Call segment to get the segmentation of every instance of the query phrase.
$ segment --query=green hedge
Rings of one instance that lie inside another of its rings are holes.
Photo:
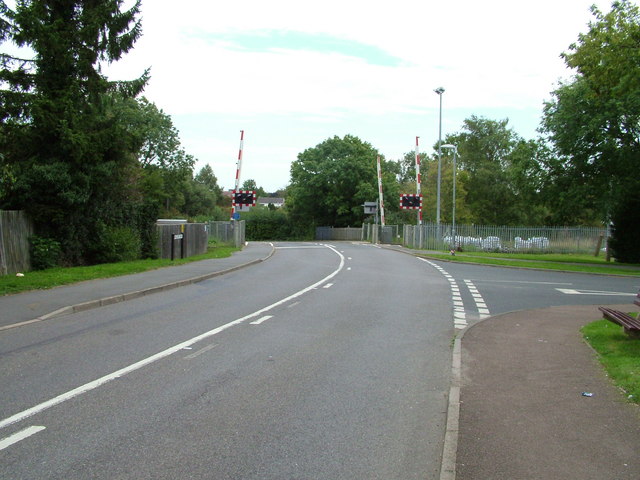
[[[255,207],[251,211],[242,213],[241,218],[246,221],[246,227],[245,234],[247,240],[252,241],[277,240],[310,240],[314,238],[314,230],[311,226],[297,224],[291,221],[284,210]]]

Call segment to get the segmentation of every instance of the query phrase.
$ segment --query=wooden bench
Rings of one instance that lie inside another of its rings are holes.
[[[623,312],[606,307],[599,307],[599,309],[603,314],[605,318],[623,327],[625,332],[630,336],[634,338],[640,338],[640,320],[633,317]],[[636,302],[640,301],[639,298]]]

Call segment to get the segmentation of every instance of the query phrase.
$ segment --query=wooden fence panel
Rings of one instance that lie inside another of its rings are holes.
[[[0,275],[14,274],[20,272],[29,271],[31,266],[30,255],[29,237],[34,233],[33,225],[24,211],[0,211]]]

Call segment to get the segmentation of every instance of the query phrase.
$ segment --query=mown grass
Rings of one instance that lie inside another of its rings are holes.
[[[458,253],[454,256],[447,254],[430,253],[422,255],[426,257],[457,262],[502,266],[506,266],[526,268],[535,268],[551,270],[558,270],[575,272],[640,276],[640,265],[619,264],[612,262],[608,262],[602,257],[596,257],[587,255],[565,254],[519,254],[476,252],[464,253]]]
[[[636,403],[640,403],[640,339],[634,339],[625,334],[623,328],[605,319],[588,324],[582,328],[582,333],[585,339],[594,349],[598,354],[600,361],[614,384],[622,389],[629,400]]]
[[[0,276],[0,295],[12,294],[30,290],[50,288],[89,280],[127,275],[207,259],[228,257],[238,249],[234,247],[224,246],[210,246],[207,253],[183,259],[170,260],[164,259],[152,259],[78,267],[54,268],[45,270],[26,272],[24,278],[11,275]]]
[[[543,253],[505,253],[483,252],[463,252],[456,255],[473,256],[483,258],[504,258],[518,260],[548,261],[552,262],[575,263],[601,265],[611,265],[613,262],[607,262],[605,255],[596,256],[589,254],[573,254],[569,253],[565,254]],[[636,266],[640,268],[640,265],[634,265]]]

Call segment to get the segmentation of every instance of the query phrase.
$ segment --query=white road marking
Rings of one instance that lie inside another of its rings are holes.
[[[192,359],[218,346],[218,344],[211,344],[191,354],[184,357],[186,359]]]
[[[562,293],[570,295],[591,295],[614,296],[634,296],[638,293],[613,292],[607,291],[585,290],[567,289],[555,288]]]
[[[333,272],[317,282],[287,297],[268,306],[216,328],[178,344],[109,374],[71,390],[0,421],[0,429],[21,421],[52,407],[88,392],[96,388],[169,356],[183,349],[222,332],[249,319],[257,317],[300,296],[313,290],[337,275],[344,267],[345,260],[343,255],[334,248],[328,247],[341,258],[339,265]]]
[[[47,428],[43,426],[31,426],[12,435],[1,440],[0,441],[0,450],[3,450],[12,445],[33,435]]]
[[[271,315],[266,315],[255,321],[249,323],[252,325],[259,325],[265,321],[274,317]]]
[[[479,318],[482,319],[486,318],[491,315],[482,296],[478,291],[477,287],[473,283],[471,280],[465,279],[464,282],[472,296],[476,305],[479,314]]]
[[[453,318],[454,324],[454,328],[463,329],[467,327],[468,325],[466,318],[466,314],[460,294],[460,290],[454,277],[441,267],[427,260],[418,257],[420,260],[425,262],[436,268],[449,282],[454,308]]]
[[[335,284],[331,283],[327,283],[327,284],[322,287],[322,288],[326,289],[330,288]]]

